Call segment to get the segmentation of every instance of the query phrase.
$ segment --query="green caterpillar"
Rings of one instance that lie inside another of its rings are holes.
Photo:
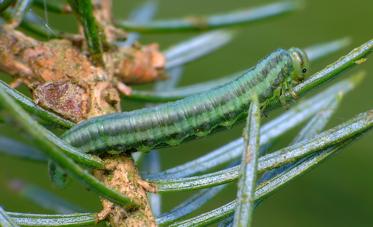
[[[203,137],[223,127],[229,127],[246,115],[253,93],[257,94],[263,106],[265,106],[274,99],[279,98],[284,91],[291,90],[291,86],[304,78],[304,74],[308,71],[309,64],[306,54],[298,48],[292,48],[288,50],[278,49],[269,55],[236,79],[222,86],[176,101],[153,107],[102,116],[90,119],[79,124],[68,131],[63,136],[64,140],[85,152],[100,151],[114,149],[120,152],[129,151],[147,151],[153,148],[177,145],[185,141],[198,137]]]

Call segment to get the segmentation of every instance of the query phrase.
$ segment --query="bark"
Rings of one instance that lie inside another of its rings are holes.
[[[98,218],[100,219],[108,217],[111,226],[156,226],[155,220],[148,202],[146,191],[150,191],[155,192],[155,187],[142,180],[139,175],[136,167],[130,156],[112,156],[106,158],[106,170],[95,170],[95,176],[109,186],[117,190],[133,200],[142,207],[142,209],[132,210],[125,210],[106,200],[102,200],[105,208],[99,213]]]
[[[55,112],[68,119],[78,122],[96,116],[120,111],[120,101],[119,92],[124,92],[127,96],[129,91],[123,91],[126,84],[151,82],[164,77],[163,73],[165,58],[158,50],[158,46],[154,44],[148,46],[124,48],[105,54],[106,68],[98,67],[90,62],[89,58],[68,40],[52,40],[45,42],[40,42],[10,28],[0,28],[0,70],[12,75],[17,79],[17,85],[20,81],[25,84],[31,89],[35,102],[41,106]]]
[[[125,84],[150,82],[164,77],[163,72],[166,58],[159,52],[157,45],[153,44],[146,46],[137,46],[125,48],[112,48],[104,54],[105,67],[94,66],[83,49],[84,44],[78,44],[68,40],[53,40],[41,42],[11,28],[3,25],[0,29],[0,69],[15,78],[14,86],[24,83],[30,89],[34,101],[41,106],[60,115],[65,118],[75,122],[79,122],[92,117],[120,111],[120,92],[129,93],[131,89]],[[112,226],[156,226],[155,220],[152,214],[146,193],[155,190],[153,186],[142,180],[133,161],[128,155],[102,157],[106,162],[106,170],[94,170],[94,175],[108,186],[114,188],[136,201],[141,205],[139,209],[133,210],[126,210],[106,200],[102,199],[103,210],[98,214],[98,220],[108,220]],[[116,38],[110,36],[110,41]],[[106,19],[110,15],[103,15]]]

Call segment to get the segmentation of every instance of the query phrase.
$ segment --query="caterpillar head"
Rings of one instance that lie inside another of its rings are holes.
[[[294,69],[295,69],[291,79],[295,82],[298,83],[304,80],[305,76],[309,70],[309,60],[306,53],[302,50],[298,48],[290,48],[289,51],[290,55],[292,59]]]

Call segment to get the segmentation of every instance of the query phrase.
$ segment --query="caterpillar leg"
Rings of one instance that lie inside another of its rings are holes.
[[[266,110],[269,105],[270,107],[270,105],[277,96],[276,97],[275,95],[265,100],[261,103],[260,108],[261,112],[265,115],[265,110]]]
[[[281,87],[277,87],[273,92],[273,95],[269,98],[263,101],[260,106],[261,113],[266,117],[267,117],[266,111],[267,107],[271,105],[271,104],[276,102],[278,98],[282,97],[281,96]],[[282,104],[284,104],[281,101],[280,99],[281,105]]]
[[[289,109],[289,104],[286,99],[285,93],[288,91],[289,91],[289,86],[287,81],[283,81],[285,82],[279,87],[281,92],[281,93],[279,97],[279,98],[281,105],[285,107],[285,109]]]
[[[284,87],[285,91],[288,91],[293,98],[296,99],[298,98],[298,95],[294,92],[292,83],[290,81],[290,83],[286,81],[284,83]]]
[[[298,99],[298,95],[294,92],[293,87],[293,86],[292,82],[288,81],[284,81],[281,87],[281,94],[279,98],[280,101],[283,106],[287,109],[289,108],[289,103],[286,99],[285,93],[288,91],[293,98],[294,99]]]

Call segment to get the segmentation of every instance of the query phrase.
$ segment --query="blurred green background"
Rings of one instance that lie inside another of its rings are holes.
[[[186,85],[219,77],[251,66],[259,59],[279,47],[287,48],[293,46],[302,47],[343,37],[351,37],[353,42],[348,48],[312,64],[313,73],[335,60],[341,55],[373,37],[373,0],[357,0],[353,1],[341,0],[305,0],[305,7],[301,11],[262,23],[236,28],[240,31],[232,43],[209,56],[187,65],[181,84]],[[254,227],[274,226],[281,227],[302,226],[306,227],[341,226],[373,226],[373,181],[371,180],[373,171],[373,134],[369,133],[351,146],[305,175],[294,181],[275,193],[261,204],[255,212]],[[46,188],[62,196],[89,211],[97,211],[100,207],[96,196],[81,187],[73,180],[65,190],[57,189],[49,183],[46,165],[17,160],[9,157],[0,156],[0,204],[10,211],[50,213],[12,192],[8,187],[9,179],[21,179]],[[159,0],[160,7],[156,18],[169,18],[193,15],[216,13],[273,2],[274,1],[256,0],[247,1],[239,0],[232,1],[222,0]],[[243,128],[242,124],[227,131],[173,148],[161,150],[163,168],[168,168],[195,158],[239,136]],[[369,58],[367,63],[357,68],[368,72],[365,82],[347,96],[329,126],[333,126],[346,120],[358,113],[373,107],[373,63]],[[196,33],[147,35],[141,38],[142,43],[158,42],[163,50],[175,43],[196,35]],[[57,16],[49,13],[49,26],[72,31],[76,28],[74,18],[67,16]],[[197,212],[207,211],[231,200],[235,195],[234,182],[229,189],[220,194]],[[114,13],[116,18],[126,18],[132,10],[143,1],[115,1]],[[191,193],[172,193],[164,196],[163,210],[167,211],[188,196]],[[274,148],[285,146],[298,131],[294,130],[274,143]],[[1,135],[17,135],[16,130],[0,125]],[[125,102],[125,109],[137,108],[141,106],[133,102]],[[270,114],[266,121],[274,117],[283,110]],[[346,78],[351,71],[342,75]],[[5,75],[1,79],[10,80]]]

